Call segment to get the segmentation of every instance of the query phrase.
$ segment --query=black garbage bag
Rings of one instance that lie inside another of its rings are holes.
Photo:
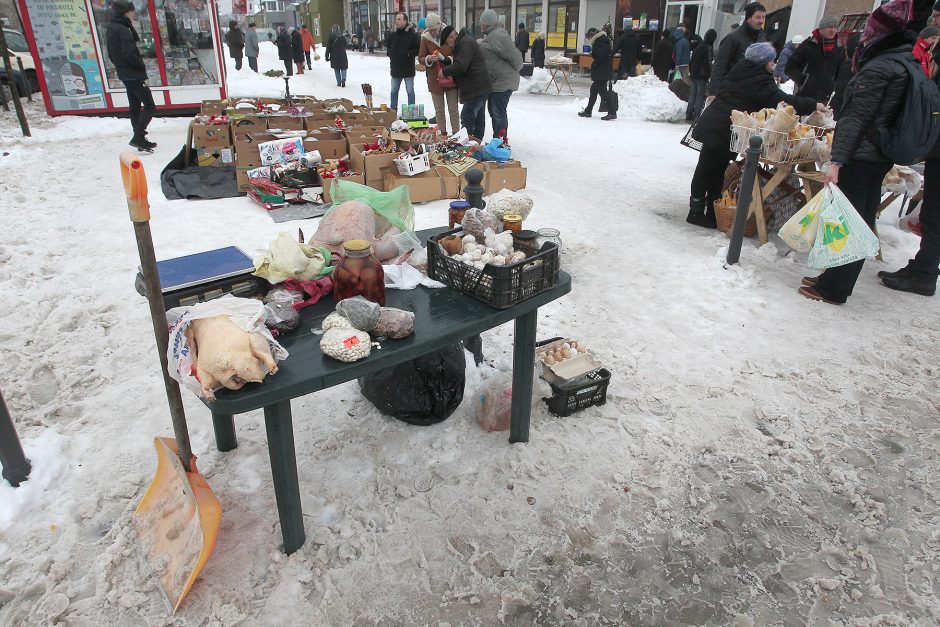
[[[465,383],[465,361],[462,343],[456,342],[443,350],[417,358],[409,362],[378,371],[358,379],[361,393],[382,412],[410,424],[425,426],[443,421],[455,411],[462,401]]]

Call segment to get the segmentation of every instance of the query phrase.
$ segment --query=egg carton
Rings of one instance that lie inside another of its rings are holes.
[[[576,355],[551,365],[547,364],[539,358],[540,353],[553,351],[557,348],[562,348],[570,339],[558,338],[537,345],[536,357],[542,366],[542,378],[553,383],[562,384],[581,377],[602,367],[602,365],[596,357],[588,351],[580,352]]]

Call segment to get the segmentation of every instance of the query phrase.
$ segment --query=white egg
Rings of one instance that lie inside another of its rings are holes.
[[[566,342],[562,344],[562,349],[566,350],[571,348],[571,344],[567,342]]]
[[[556,360],[550,355],[545,357],[544,362],[548,365],[550,366],[555,364]]]
[[[485,266],[482,262],[477,260],[473,262],[473,266],[477,269],[479,270],[483,270]]]
[[[471,243],[475,244],[476,240],[474,236],[469,234],[463,237],[462,240],[465,244]]]
[[[494,258],[494,256],[489,252],[487,252],[481,256],[481,260],[484,264],[488,264],[492,262]]]

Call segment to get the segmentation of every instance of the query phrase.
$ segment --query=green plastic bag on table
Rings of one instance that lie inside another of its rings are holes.
[[[818,221],[816,238],[808,259],[808,266],[815,268],[827,268],[845,265],[876,255],[880,247],[879,240],[837,186],[829,184],[824,190],[823,210]]]
[[[819,192],[781,227],[778,233],[781,238],[791,249],[800,252],[810,252],[816,239],[819,219],[824,205],[824,196],[826,189]]]
[[[414,208],[410,200],[409,188],[403,185],[388,192],[382,192],[367,186],[337,178],[334,183],[331,194],[334,207],[348,201],[359,200],[370,206],[376,214],[376,236],[380,237],[387,232],[392,225],[402,232],[414,232]],[[326,214],[330,214],[332,207]]]

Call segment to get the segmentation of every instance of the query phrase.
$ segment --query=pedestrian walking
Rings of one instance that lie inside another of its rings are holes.
[[[363,27],[361,23],[357,23],[355,29],[356,38],[357,38],[356,44],[356,48],[359,52],[363,52],[365,47],[364,38],[364,32]]]
[[[686,32],[688,27],[684,24],[680,24],[675,30],[672,35],[674,42],[674,52],[673,56],[676,69],[682,80],[686,85],[691,87],[692,83],[689,72],[689,65],[691,57],[691,46],[689,41],[686,36]]]
[[[257,35],[256,24],[253,22],[248,22],[245,34],[245,55],[247,58],[250,69],[257,73],[258,71],[258,63],[257,61],[260,51],[259,43]]]
[[[225,40],[229,48],[230,57],[234,58],[236,70],[240,70],[242,66],[242,62],[245,43],[245,38],[236,21],[232,20],[229,23],[229,29],[225,36]]]
[[[532,44],[531,53],[533,66],[544,68],[545,60],[545,34],[542,32],[538,32]]]
[[[686,121],[696,121],[701,114],[705,101],[708,81],[711,75],[711,69],[714,58],[714,45],[717,38],[717,32],[713,29],[709,29],[705,34],[703,40],[695,49],[690,57],[689,72],[692,83],[686,113]]]
[[[404,81],[409,106],[415,104],[414,80],[416,69],[416,58],[420,49],[420,41],[413,25],[409,23],[407,15],[403,12],[398,12],[395,17],[395,29],[389,34],[386,44],[386,53],[390,60],[391,87],[390,100],[390,106],[394,111],[398,111],[398,102],[401,85]]]
[[[278,58],[283,62],[286,69],[286,73],[289,77],[293,75],[293,49],[290,35],[284,26],[279,26],[277,35],[274,42],[278,49]]]
[[[425,69],[428,87],[433,102],[438,130],[446,133],[448,128],[447,120],[449,116],[450,124],[450,135],[460,130],[459,114],[458,91],[455,83],[452,87],[442,86],[439,79],[443,76],[440,72],[442,66],[439,60],[440,55],[448,57],[453,55],[453,49],[440,39],[443,27],[440,18],[437,14],[431,13],[426,16],[426,31],[421,35],[418,59]]]
[[[312,54],[316,54],[316,43],[313,35],[309,30],[306,25],[303,25],[300,30],[301,39],[306,63],[307,69],[312,69]]]
[[[114,0],[111,4],[112,15],[106,30],[107,53],[116,70],[118,78],[125,87],[133,133],[130,145],[140,150],[152,152],[157,144],[146,139],[147,128],[155,112],[155,103],[151,92],[146,83],[148,76],[142,57],[137,45],[140,38],[133,25],[136,15],[134,5],[127,0]]]
[[[621,80],[624,76],[633,77],[637,76],[637,70],[638,58],[640,50],[640,41],[638,35],[633,29],[632,21],[628,21],[625,26],[624,30],[614,47],[614,52],[620,54],[620,62],[614,82]]]
[[[445,66],[442,72],[445,76],[450,76],[454,78],[458,88],[459,99],[463,106],[460,115],[460,121],[463,128],[467,129],[469,135],[482,141],[485,131],[485,109],[492,86],[490,75],[482,49],[467,28],[460,29],[459,35],[452,26],[445,26],[441,33],[441,42],[455,50],[452,57],[438,56]]]
[[[369,54],[373,54],[376,46],[377,41],[375,32],[370,25],[366,28],[366,32],[365,36]]]
[[[655,45],[652,56],[651,62],[654,74],[658,78],[662,81],[668,82],[670,70],[673,66],[674,52],[674,43],[669,30],[665,30],[659,42]]]
[[[707,86],[708,100],[713,99],[720,91],[721,85],[729,71],[739,63],[748,47],[754,43],[767,41],[763,27],[766,17],[766,10],[763,5],[757,2],[751,2],[744,7],[745,15],[745,23],[731,31],[722,41],[716,53],[711,72],[711,77]]]
[[[596,101],[599,97],[602,104],[606,104],[609,98],[608,85],[613,76],[613,53],[611,41],[606,31],[591,27],[586,34],[588,42],[591,47],[592,64],[591,69],[591,78],[592,82],[587,107],[577,114],[581,117],[592,118],[592,111]],[[602,119],[607,121],[616,119],[616,113],[607,113]]]
[[[521,54],[524,62],[526,53],[528,52],[530,45],[530,37],[529,33],[526,29],[524,23],[520,23],[515,38],[515,45]]]
[[[290,37],[292,59],[296,66],[296,73],[300,75],[304,73],[304,64],[305,58],[302,37],[299,30],[291,26],[288,30]]]
[[[348,67],[347,46],[346,38],[341,34],[339,24],[334,24],[331,29],[331,33],[326,48],[326,59],[330,64],[331,68],[333,68],[337,86],[345,87]]]
[[[508,131],[508,104],[512,93],[518,89],[520,81],[520,71],[523,65],[522,55],[516,47],[514,41],[498,22],[498,16],[494,10],[488,9],[482,12],[480,21],[484,36],[480,45],[491,77],[492,89],[487,102],[493,129],[493,136],[505,138]]]
[[[838,19],[832,16],[823,17],[810,37],[801,43],[787,61],[785,73],[794,83],[794,92],[828,103],[833,91],[835,79],[845,58],[843,47],[837,40]]]

